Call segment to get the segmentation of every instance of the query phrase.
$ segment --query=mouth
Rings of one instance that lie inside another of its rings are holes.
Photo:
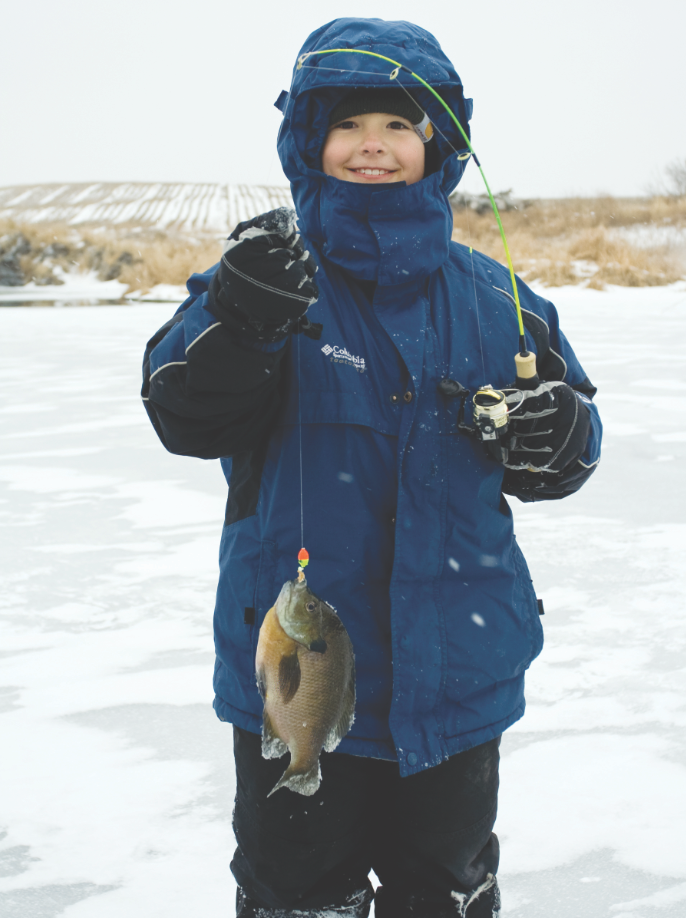
[[[382,168],[362,167],[363,168],[351,169],[349,171],[356,175],[358,175],[365,180],[372,181],[381,181],[394,174],[398,170],[391,170]]]

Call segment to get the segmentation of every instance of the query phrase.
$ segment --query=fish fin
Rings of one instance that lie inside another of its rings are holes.
[[[292,791],[307,796],[312,796],[318,789],[321,782],[321,773],[318,758],[308,772],[295,772],[292,761],[280,779],[268,795],[269,796],[282,787],[286,787]]]
[[[268,759],[275,758],[279,758],[285,754],[288,750],[287,746],[278,736],[271,721],[269,714],[264,709],[263,714],[262,737],[262,757]]]
[[[341,741],[350,730],[354,721],[355,713],[355,673],[353,665],[346,688],[344,692],[344,699],[340,715],[338,721],[330,730],[324,742],[323,747],[326,752],[330,752],[334,751]]]
[[[261,668],[256,671],[257,685],[259,692],[263,702],[266,700],[266,684],[264,670]]]
[[[279,666],[279,686],[282,700],[284,704],[289,703],[296,694],[300,685],[301,677],[301,671],[297,653],[282,657]]]

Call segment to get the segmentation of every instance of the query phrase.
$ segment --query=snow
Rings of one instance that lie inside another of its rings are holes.
[[[504,736],[499,831],[503,845],[501,880],[507,916],[642,916],[684,914],[686,867],[681,841],[686,818],[686,715],[683,652],[686,642],[686,593],[683,465],[686,453],[680,434],[686,425],[686,402],[679,397],[686,380],[686,285],[638,290],[617,288],[604,292],[570,288],[542,291],[558,305],[563,327],[599,392],[597,399],[607,430],[603,459],[597,473],[580,494],[559,504],[514,506],[519,541],[526,553],[538,593],[545,601],[546,646],[527,679],[528,710],[523,720]]]
[[[617,228],[612,232],[616,237],[621,238],[640,248],[648,248],[665,246],[676,249],[686,247],[686,227],[670,224],[662,225],[652,223],[648,224],[639,224]]]
[[[0,626],[0,913],[5,918],[176,918],[233,913],[231,813],[234,787],[230,728],[216,720],[210,706],[213,657],[211,621],[226,490],[218,463],[171,456],[161,448],[138,400],[143,343],[173,312],[170,304],[0,310],[0,332],[5,345],[0,374],[0,511],[4,532]],[[498,832],[502,843],[501,883],[505,918],[646,918],[683,915],[686,910],[686,863],[681,846],[686,815],[686,671],[684,469],[686,458],[686,284],[663,288],[592,290],[575,287],[544,291],[559,307],[564,328],[595,385],[608,433],[601,467],[581,493],[561,503],[514,506],[517,531],[545,609],[546,646],[529,673],[527,716],[504,736]]]
[[[74,273],[64,273],[57,270],[53,272],[64,282],[59,285],[38,286],[32,281],[20,287],[0,286],[0,306],[30,305],[79,306],[126,302],[168,302],[178,304],[184,300],[188,294],[184,285],[158,284],[146,294],[137,293],[126,296],[127,285],[116,280],[106,281],[100,280],[95,272]]]
[[[95,272],[62,274],[56,271],[64,282],[59,285],[39,286],[32,281],[20,287],[10,287],[0,286],[0,306],[7,305],[28,304],[33,302],[52,303],[63,305],[92,301],[120,301],[124,296],[128,286],[115,280],[109,281],[100,281]]]

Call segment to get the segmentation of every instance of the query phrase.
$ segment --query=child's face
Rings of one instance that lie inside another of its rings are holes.
[[[372,113],[353,117],[330,127],[322,154],[322,166],[324,173],[345,181],[364,183],[387,183],[404,181],[409,185],[422,179],[424,175],[425,159],[424,145],[409,121],[398,116],[380,113]]]

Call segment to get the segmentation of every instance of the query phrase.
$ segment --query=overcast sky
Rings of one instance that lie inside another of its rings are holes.
[[[453,62],[474,105],[473,142],[494,191],[512,187],[521,196],[556,196],[604,192],[620,195],[641,194],[671,160],[686,156],[686,81],[684,59],[686,4],[681,0],[470,0],[315,2],[307,0],[125,0],[3,0],[0,23],[0,186],[26,183],[101,180],[286,183],[274,150],[280,115],[272,105],[280,90],[289,86],[291,70],[302,42],[313,29],[340,15],[412,20],[435,34]],[[469,190],[481,190],[478,174],[471,165],[464,183]]]

